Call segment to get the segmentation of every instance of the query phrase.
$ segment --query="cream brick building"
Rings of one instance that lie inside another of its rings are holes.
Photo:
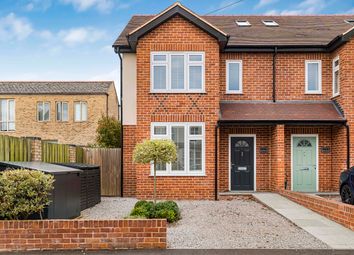
[[[114,84],[112,81],[99,81],[95,82],[0,82],[0,134],[4,134],[18,137],[29,136],[41,137],[44,140],[50,140],[54,142],[81,145],[85,145],[95,142],[95,133],[98,121],[102,115],[107,116],[112,116],[118,119],[118,101]]]

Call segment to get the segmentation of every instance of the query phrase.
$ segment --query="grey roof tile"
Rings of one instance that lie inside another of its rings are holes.
[[[26,82],[18,81],[0,81],[0,94],[106,94],[113,83],[113,81],[24,81]]]

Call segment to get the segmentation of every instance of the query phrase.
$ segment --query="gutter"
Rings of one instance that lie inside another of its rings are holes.
[[[114,50],[116,54],[118,54],[119,59],[120,63],[120,114],[121,134],[120,140],[121,148],[121,181],[120,179],[121,183],[121,197],[123,197],[123,183],[124,179],[123,175],[124,171],[123,166],[123,152],[124,154],[123,145],[123,134],[124,136],[123,127],[123,61],[122,59],[120,47],[115,47]]]

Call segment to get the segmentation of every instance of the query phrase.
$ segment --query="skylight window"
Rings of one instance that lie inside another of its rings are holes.
[[[343,21],[345,21],[345,22],[349,24],[354,25],[354,19],[348,19]]]
[[[279,26],[279,24],[273,20],[263,20],[263,22],[262,20],[263,24],[270,27],[274,27]]]
[[[251,26],[250,22],[246,20],[240,20],[236,21],[236,24],[241,27],[246,27]]]

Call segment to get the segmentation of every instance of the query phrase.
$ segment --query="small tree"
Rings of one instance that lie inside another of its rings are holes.
[[[96,136],[96,142],[98,146],[108,148],[120,148],[121,138],[121,126],[119,122],[113,117],[106,116],[102,116],[98,122],[98,126],[96,130],[97,135]]]
[[[141,143],[136,145],[133,154],[133,159],[135,163],[148,164],[153,162],[154,168],[154,204],[156,204],[156,165],[160,163],[170,163],[175,161],[177,156],[177,151],[175,143],[171,140],[162,140],[146,140]]]

